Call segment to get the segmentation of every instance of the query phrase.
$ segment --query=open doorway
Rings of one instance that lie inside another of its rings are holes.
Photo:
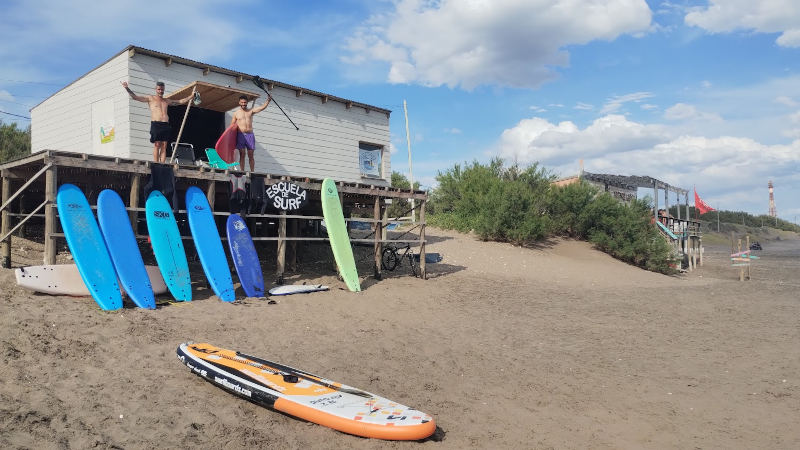
[[[181,135],[181,142],[192,144],[196,160],[207,160],[205,153],[205,148],[213,148],[226,127],[225,118],[225,113],[198,107],[191,107]],[[168,112],[172,130],[170,142],[176,141],[186,109],[185,105],[170,106]],[[171,146],[167,151],[167,157],[171,157]]]

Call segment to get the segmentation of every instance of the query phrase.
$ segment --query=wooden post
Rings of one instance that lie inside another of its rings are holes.
[[[28,211],[25,210],[24,204],[25,194],[20,194],[18,202],[18,210],[19,214],[26,214]],[[26,230],[27,224],[22,224],[17,231],[17,235],[21,238],[26,238]]]
[[[658,190],[657,181],[654,180],[653,184],[654,192],[653,200],[654,202],[654,209],[653,211],[655,219],[657,222],[659,220],[658,213]]]
[[[751,262],[753,261],[748,260],[747,266],[747,279],[750,280],[751,278]],[[746,250],[750,250],[750,237],[748,234],[746,237]],[[749,259],[749,253],[748,255],[748,259]]]
[[[2,244],[2,256],[0,256],[0,265],[3,268],[11,268],[11,249],[12,237],[9,235],[6,240]],[[2,178],[2,199],[0,205],[6,204],[11,194],[10,192],[11,186],[10,177],[4,175]],[[10,217],[6,207],[2,212],[1,218],[2,224],[0,227],[0,236],[5,236],[11,230]]]
[[[420,222],[421,226],[420,231],[420,249],[419,253],[420,257],[420,277],[423,279],[427,279],[426,266],[426,247],[425,240],[426,224],[425,211],[427,202],[422,199],[420,207]],[[412,210],[412,215],[414,212]]]
[[[141,175],[134,173],[131,178],[131,182],[129,198],[129,208],[139,208],[139,196]],[[138,226],[138,221],[139,211],[129,211],[129,217],[134,233],[137,234]]]
[[[381,242],[383,226],[381,220],[381,196],[375,196],[374,203],[374,218],[376,221],[374,231],[374,260],[375,264],[374,271],[374,277],[379,280],[381,279],[381,268],[382,246],[382,242]]]
[[[278,230],[277,253],[277,268],[276,272],[278,284],[282,284],[285,271],[286,249],[285,241],[286,235],[286,211],[281,211],[280,214]]]
[[[56,230],[56,198],[58,185],[57,184],[57,166],[52,166],[46,171],[45,178],[45,198],[47,202],[45,213],[44,248],[44,259],[43,263],[46,265],[51,265],[56,263],[56,239],[53,235]]]
[[[289,243],[289,255],[288,262],[287,266],[289,271],[293,272],[297,272],[297,249],[298,241],[292,239]],[[292,237],[297,237],[299,233],[298,231],[299,227],[299,219],[290,219],[289,224],[289,235]]]
[[[740,272],[739,281],[744,281],[744,266],[740,266]],[[737,253],[741,252],[742,244],[742,240],[740,239],[738,239],[738,247]]]

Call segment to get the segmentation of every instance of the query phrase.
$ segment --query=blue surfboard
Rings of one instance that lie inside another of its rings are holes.
[[[204,192],[195,186],[191,186],[187,190],[185,200],[188,220],[195,246],[208,281],[215,293],[222,301],[231,302],[235,301],[235,292],[227,259],[214,219],[212,211]]]
[[[264,297],[264,285],[263,274],[255,247],[251,236],[244,220],[237,214],[233,214],[228,217],[226,226],[229,248],[240,282],[245,293],[249,297]]]
[[[114,190],[106,189],[99,194],[97,208],[98,221],[118,277],[121,282],[123,288],[136,305],[142,308],[155,309],[155,296],[124,204],[119,195]]]
[[[122,308],[122,299],[115,270],[105,242],[86,197],[79,188],[71,184],[64,184],[58,190],[56,202],[60,220],[69,249],[85,284],[94,299],[103,310],[114,310]]]
[[[146,217],[151,243],[156,260],[165,282],[170,292],[177,301],[190,301],[192,297],[191,280],[188,264],[178,228],[172,209],[169,203],[160,191],[155,190],[150,193],[146,202]]]

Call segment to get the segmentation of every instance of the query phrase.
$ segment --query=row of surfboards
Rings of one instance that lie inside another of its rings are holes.
[[[83,283],[100,307],[105,310],[115,310],[122,307],[122,297],[119,284],[138,307],[155,309],[155,293],[159,291],[160,278],[153,275],[153,269],[145,266],[123,201],[115,191],[107,189],[100,193],[97,204],[97,221],[83,192],[76,185],[64,184],[59,188],[56,201],[64,235]],[[164,196],[157,190],[150,193],[146,201],[146,219],[150,241],[160,274],[166,288],[177,301],[192,300],[191,277],[186,254],[172,208]],[[209,202],[201,189],[193,186],[187,189],[185,199],[187,216],[194,244],[205,275],[214,292],[222,301],[233,302],[236,298],[234,285],[228,262]],[[253,241],[245,222],[237,213],[228,217],[226,227],[229,249],[242,288],[248,297],[264,297],[264,281],[260,264]],[[327,179],[323,181],[322,197],[323,214],[328,225],[329,240],[342,278],[351,291],[360,291],[360,285],[336,187],[332,180]],[[326,288],[305,286],[298,290],[321,290]]]

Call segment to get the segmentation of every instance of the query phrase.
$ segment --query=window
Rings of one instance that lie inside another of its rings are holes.
[[[360,142],[359,145],[359,163],[361,175],[362,177],[371,178],[382,178],[382,157],[383,147],[377,145]]]

